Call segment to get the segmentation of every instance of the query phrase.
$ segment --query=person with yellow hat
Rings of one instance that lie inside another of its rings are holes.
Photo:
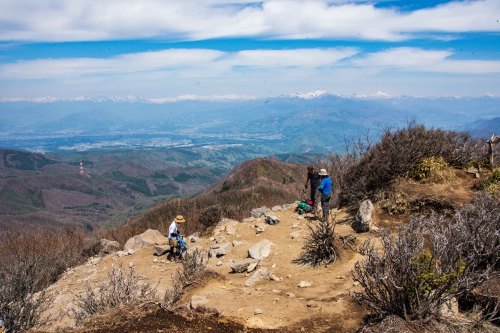
[[[168,238],[170,247],[170,252],[173,259],[179,259],[181,254],[179,250],[179,245],[177,237],[181,236],[178,228],[178,224],[185,223],[185,218],[181,215],[177,215],[173,221],[172,222],[169,228]]]

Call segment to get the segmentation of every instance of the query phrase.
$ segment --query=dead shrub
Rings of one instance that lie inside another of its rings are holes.
[[[435,156],[441,156],[451,167],[460,167],[477,158],[483,151],[481,142],[472,139],[468,134],[436,129],[427,129],[421,125],[410,124],[407,128],[395,130],[386,130],[383,134],[380,142],[368,148],[366,153],[361,157],[360,161],[353,166],[346,172],[343,180],[344,184],[339,200],[341,205],[355,204],[366,198],[376,199],[379,191],[388,187],[395,178],[402,177],[407,177],[423,159]]]
[[[178,269],[172,279],[172,288],[168,289],[164,295],[163,306],[164,307],[171,310],[174,309],[177,303],[181,298],[186,288],[200,281],[205,275],[207,271],[206,268],[208,260],[207,253],[203,250],[199,249],[195,249],[192,253],[187,252],[182,262],[182,268]]]
[[[308,223],[309,233],[305,238],[305,239],[301,254],[293,262],[298,264],[316,266],[323,265],[327,266],[334,263],[337,259],[339,252],[335,244],[335,234],[334,230],[335,224],[327,220],[326,221],[320,220],[318,226],[312,226]]]
[[[157,287],[153,285],[135,272],[133,267],[125,271],[121,265],[117,267],[112,267],[107,276],[108,279],[95,288],[91,284],[86,284],[85,289],[83,293],[75,296],[75,301],[76,309],[74,314],[77,325],[80,325],[85,319],[96,315],[105,313],[106,311],[119,305],[136,305],[142,302],[151,301],[157,299]]]
[[[223,211],[220,205],[213,205],[208,207],[201,212],[199,217],[198,220],[205,228],[212,226],[219,222],[222,218],[222,215]]]
[[[433,214],[428,216],[413,219],[408,225],[401,228],[397,236],[393,236],[386,232],[382,233],[380,250],[372,243],[365,246],[366,260],[356,263],[353,278],[365,289],[361,292],[353,294],[355,298],[379,318],[396,315],[407,320],[416,320],[423,322],[438,318],[441,306],[454,297],[458,299],[471,293],[478,285],[487,280],[498,270],[500,243],[500,203],[490,196],[480,196],[451,216]]]

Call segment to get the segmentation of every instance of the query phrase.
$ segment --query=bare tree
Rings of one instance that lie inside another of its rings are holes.
[[[334,233],[335,223],[328,220],[320,220],[317,226],[308,225],[309,233],[306,237],[302,250],[302,253],[293,262],[298,264],[316,266],[333,264],[337,259],[339,252],[335,244],[335,231]]]

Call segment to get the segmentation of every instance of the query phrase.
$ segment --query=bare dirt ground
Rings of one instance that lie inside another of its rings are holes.
[[[340,332],[354,332],[362,326],[365,313],[351,298],[350,293],[360,289],[352,280],[351,273],[355,263],[363,256],[347,248],[343,248],[336,263],[328,267],[313,268],[292,263],[301,254],[304,238],[308,233],[308,226],[318,222],[313,218],[300,216],[291,207],[280,212],[273,212],[281,221],[277,225],[266,225],[263,218],[236,224],[234,233],[223,230],[207,234],[194,243],[190,243],[191,248],[200,247],[208,251],[215,242],[214,237],[223,238],[222,243],[238,241],[228,254],[220,258],[209,258],[208,268],[218,274],[220,278],[212,279],[204,284],[190,288],[180,301],[181,306],[187,306],[193,295],[207,297],[207,307],[216,309],[221,317],[200,317],[192,320],[157,309],[143,312],[123,311],[90,321],[82,327],[74,329],[75,323],[73,317],[75,295],[81,293],[86,283],[95,286],[107,279],[107,274],[112,266],[134,267],[137,273],[154,283],[158,283],[158,293],[161,298],[171,285],[172,276],[181,265],[153,255],[153,248],[145,248],[132,255],[121,258],[114,253],[99,260],[91,259],[85,264],[66,272],[59,281],[46,290],[54,297],[54,303],[47,313],[57,318],[45,331],[98,332],[177,332],[177,328],[192,325],[189,329],[182,329],[183,332],[257,332],[271,330],[281,331]],[[399,185],[412,197],[431,196],[463,205],[473,197],[473,180],[466,175],[461,175],[456,181],[442,185],[425,185],[407,182]],[[232,274],[230,267],[232,261],[246,258],[250,247],[265,238],[273,243],[271,255],[260,262],[258,268],[268,268],[280,281],[267,280],[247,288],[244,283],[252,273]],[[353,218],[352,212],[345,210],[333,210],[331,215],[337,222],[335,230],[338,237],[355,233],[350,224]],[[384,213],[376,206],[374,218],[375,226],[392,227],[402,223],[401,218]],[[376,233],[355,234],[358,245],[370,237],[377,237]],[[300,281],[312,282],[311,287],[298,288]],[[256,224],[266,229],[261,233],[256,233]],[[301,235],[293,239],[290,234],[297,231]],[[308,301],[314,301],[316,306],[308,306]],[[147,326],[136,325],[138,320]]]

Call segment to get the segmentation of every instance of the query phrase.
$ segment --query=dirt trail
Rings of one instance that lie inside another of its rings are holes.
[[[359,326],[363,315],[362,311],[351,299],[348,293],[355,288],[350,273],[356,261],[360,259],[360,255],[344,248],[339,260],[328,268],[314,268],[298,265],[291,262],[300,254],[303,243],[303,238],[308,232],[307,224],[313,224],[318,222],[298,215],[290,208],[280,212],[272,213],[280,218],[280,224],[267,226],[262,218],[236,225],[235,234],[229,235],[224,230],[216,235],[224,238],[224,242],[237,241],[241,243],[233,247],[230,253],[220,258],[210,258],[208,268],[223,276],[201,287],[190,289],[181,302],[188,303],[192,295],[206,296],[208,302],[207,306],[217,309],[221,315],[249,327],[273,329],[296,325],[313,318],[326,316],[339,319],[347,332]],[[108,255],[97,262],[90,260],[85,264],[66,272],[59,281],[47,289],[56,299],[49,313],[60,317],[51,329],[73,326],[75,321],[70,317],[74,307],[73,299],[75,295],[83,291],[85,282],[95,286],[100,282],[106,280],[108,271],[114,266],[135,267],[136,271],[154,283],[158,282],[159,295],[163,295],[171,284],[171,276],[180,265],[168,262],[165,257],[154,257],[152,248],[145,248],[130,256],[120,258],[116,255]],[[282,280],[262,282],[252,287],[245,287],[244,283],[251,274],[231,274],[230,264],[233,260],[246,259],[249,247],[264,239],[268,239],[273,243],[271,255],[260,263],[257,268],[265,267]],[[196,246],[208,250],[215,242],[213,235],[207,235],[190,244],[192,248]],[[350,226],[338,224],[335,232],[340,236],[354,233]],[[340,221],[349,216],[346,212],[334,210],[332,214]],[[375,235],[368,233],[357,235],[358,243]],[[312,286],[307,288],[298,288],[299,281],[312,282]],[[255,225],[265,225],[265,231],[257,235]],[[318,307],[308,307],[307,303],[311,300],[316,301]],[[290,233],[298,231],[300,236],[292,240]],[[260,309],[262,313],[256,315],[256,309]]]

